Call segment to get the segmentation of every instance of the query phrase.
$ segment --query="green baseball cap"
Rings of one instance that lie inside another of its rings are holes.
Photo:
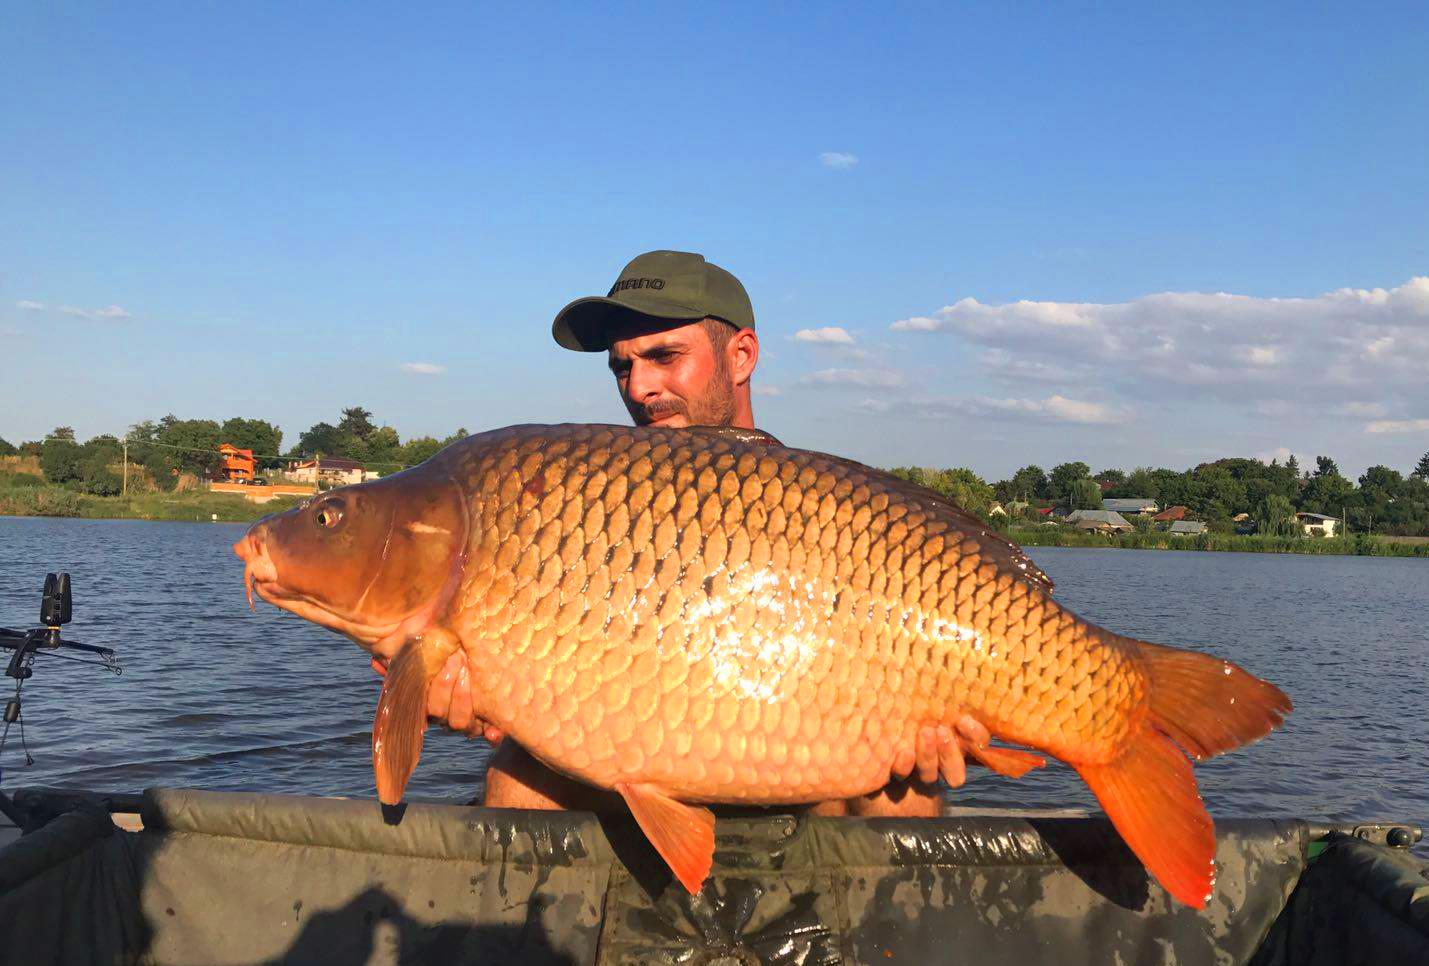
[[[608,350],[608,327],[632,314],[664,320],[696,320],[711,316],[739,328],[754,328],[752,305],[742,284],[731,274],[694,253],[663,250],[642,254],[627,264],[607,295],[578,298],[559,311],[551,330],[557,343],[570,350],[592,352]]]

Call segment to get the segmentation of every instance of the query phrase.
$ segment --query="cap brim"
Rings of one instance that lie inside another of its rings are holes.
[[[608,330],[613,322],[631,317],[644,317],[657,320],[681,321],[704,318],[705,314],[691,307],[643,299],[637,305],[607,297],[593,296],[578,299],[570,303],[560,311],[553,322],[552,333],[556,342],[567,349],[588,352],[606,351],[609,347]]]

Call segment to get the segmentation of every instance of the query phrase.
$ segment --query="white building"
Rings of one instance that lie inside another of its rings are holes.
[[[1338,518],[1321,514],[1305,512],[1295,513],[1297,523],[1301,525],[1305,535],[1312,536],[1335,537],[1340,522]]]

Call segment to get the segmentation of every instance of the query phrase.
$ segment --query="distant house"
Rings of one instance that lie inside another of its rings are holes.
[[[1295,514],[1296,522],[1302,526],[1305,535],[1331,537],[1336,536],[1336,529],[1341,522],[1338,518],[1321,514],[1305,512],[1299,512]]]
[[[1152,518],[1154,522],[1171,522],[1185,519],[1188,512],[1188,508],[1182,505],[1174,505],[1153,516]]]
[[[352,460],[333,457],[321,457],[315,460],[297,461],[291,465],[287,474],[290,478],[299,482],[314,484],[320,481],[332,485],[348,485],[362,483],[368,476],[362,463]]]
[[[1007,512],[1003,507],[1001,503],[993,502],[986,513],[989,517],[997,515],[1008,516]]]
[[[224,443],[218,447],[220,462],[217,468],[220,479],[225,482],[238,483],[251,483],[255,477],[256,463],[252,449],[240,449],[230,444]]]
[[[1134,529],[1132,525],[1116,511],[1104,510],[1076,510],[1066,516],[1064,522],[1078,530],[1100,532],[1128,532]]]
[[[1207,524],[1198,521],[1177,520],[1171,523],[1168,532],[1177,535],[1198,535],[1206,532]]]
[[[1134,515],[1155,514],[1158,509],[1158,505],[1154,500],[1142,498],[1111,498],[1103,500],[1103,508],[1117,513]]]

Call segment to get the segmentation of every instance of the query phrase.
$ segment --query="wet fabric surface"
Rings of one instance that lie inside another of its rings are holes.
[[[1324,963],[1422,960],[1353,958],[1367,950],[1422,951],[1429,931],[1429,883],[1408,856],[1351,839],[1336,840],[1306,872],[1306,826],[1300,822],[1224,821],[1219,825],[1219,883],[1211,903],[1201,913],[1175,903],[1153,882],[1103,819],[968,817],[928,820],[863,820],[775,817],[719,821],[714,875],[701,893],[691,897],[679,887],[632,823],[585,815],[411,804],[398,816],[372,802],[162,790],[147,794],[142,833],[112,831],[101,814],[73,813],[0,852],[0,963],[193,963],[693,963],[748,964],[917,963]]]

